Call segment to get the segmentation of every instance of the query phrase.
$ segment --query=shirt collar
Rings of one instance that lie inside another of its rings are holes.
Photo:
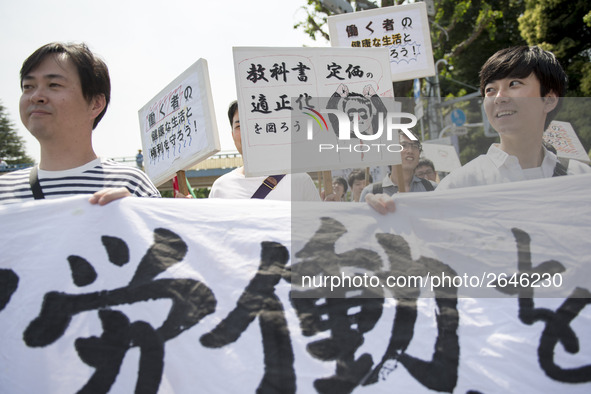
[[[397,188],[397,187],[392,181],[390,177],[392,175],[388,174],[388,176],[383,179],[382,186],[384,188],[393,186]],[[415,175],[413,175],[413,177],[411,181],[411,184],[419,182],[422,182],[420,178]]]
[[[500,149],[498,144],[492,144],[488,150],[487,155],[495,165],[498,169],[506,163],[508,159],[512,157],[514,160],[518,162],[517,158],[508,154],[504,151]]]
[[[511,169],[522,169],[516,156],[511,155],[500,149],[498,144],[492,144],[489,148],[487,155],[498,169],[503,165]],[[549,151],[543,146],[544,156],[541,167],[545,177],[552,176],[557,160],[556,155]]]

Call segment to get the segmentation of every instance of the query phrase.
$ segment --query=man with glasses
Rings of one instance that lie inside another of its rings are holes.
[[[434,164],[431,160],[427,159],[421,159],[419,163],[415,170],[415,175],[420,178],[424,178],[433,182],[437,182],[437,174],[435,170]]]
[[[437,184],[429,180],[420,178],[415,175],[415,170],[419,163],[419,159],[422,147],[419,141],[413,141],[408,138],[405,133],[399,132],[399,142],[402,147],[401,156],[402,163],[401,163],[404,182],[405,182],[405,190],[412,192],[422,192],[434,190]],[[364,188],[361,194],[360,201],[364,203],[366,194],[379,194],[383,193],[391,196],[399,191],[398,181],[392,167],[390,167],[390,174],[381,182],[374,183]]]

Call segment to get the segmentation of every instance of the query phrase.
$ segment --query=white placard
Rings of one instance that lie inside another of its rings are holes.
[[[236,47],[234,53],[237,92],[245,172],[247,176],[255,176],[395,164],[400,162],[399,153],[377,148],[366,150],[368,144],[393,144],[398,142],[398,133],[394,131],[392,141],[388,140],[386,131],[377,139],[372,141],[356,139],[341,141],[338,136],[339,125],[323,109],[332,108],[346,114],[344,104],[358,95],[366,102],[371,120],[365,123],[375,134],[378,127],[378,114],[384,115],[395,108],[387,51],[383,48],[373,48],[363,52],[349,48],[274,48]]]
[[[457,153],[453,145],[446,145],[427,143],[422,143],[423,151],[423,156],[433,162],[435,167],[435,171],[450,172],[455,169],[461,167],[461,164]]]
[[[543,136],[544,140],[552,145],[556,149],[558,157],[579,160],[588,163],[591,161],[589,157],[570,122],[566,122],[553,120],[545,131]]]
[[[185,170],[220,151],[220,145],[206,59],[200,59],[162,90],[143,107],[138,111],[146,172],[156,186],[160,185],[173,177],[178,171]]]
[[[358,48],[383,47],[388,48],[393,82],[423,77],[433,76],[435,72],[429,25],[425,2],[387,7],[358,12],[329,16],[328,21],[331,45],[337,47],[354,47]]]

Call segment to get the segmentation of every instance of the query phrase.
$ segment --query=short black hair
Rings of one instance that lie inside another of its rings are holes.
[[[78,44],[70,43],[53,42],[45,45],[39,48],[24,61],[20,71],[20,83],[22,88],[24,78],[31,72],[49,55],[58,55],[62,54],[68,58],[76,67],[80,80],[83,97],[89,102],[95,97],[101,95],[105,97],[105,107],[101,113],[94,119],[93,129],[96,127],[106,112],[108,106],[110,101],[111,89],[110,78],[108,68],[103,60],[90,51],[86,44],[82,43]]]
[[[346,193],[348,189],[347,181],[342,177],[337,177],[333,178],[333,184],[336,183],[338,183],[342,185],[344,189],[344,193]]]
[[[238,107],[237,100],[235,100],[231,102],[228,109],[228,116],[230,124],[233,128],[233,118],[238,109]]]
[[[553,53],[544,50],[536,46],[516,46],[500,50],[491,56],[482,67],[480,71],[480,93],[485,96],[485,88],[487,84],[493,81],[509,77],[524,78],[533,73],[539,81],[541,86],[540,91],[541,98],[550,92],[554,92],[559,97],[564,97],[566,92],[568,81],[567,75]]]
[[[434,164],[430,159],[424,158],[420,160],[416,168],[423,166],[427,166],[431,168],[434,172],[435,170]]]
[[[366,180],[365,175],[365,170],[359,169],[355,169],[349,174],[348,179],[348,183],[350,187],[353,187],[354,182],[358,180]],[[369,176],[368,183],[372,183],[374,181],[370,173]]]
[[[480,92],[484,97],[486,85],[496,80],[507,78],[525,78],[533,73],[540,82],[540,97],[545,97],[548,93],[553,92],[558,98],[558,102],[555,108],[547,114],[544,127],[547,128],[562,106],[562,98],[565,96],[568,84],[568,78],[562,67],[556,58],[553,53],[542,49],[536,46],[516,46],[500,50],[491,56],[482,67],[480,71]]]

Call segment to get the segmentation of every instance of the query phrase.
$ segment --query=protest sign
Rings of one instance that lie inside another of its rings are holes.
[[[590,159],[570,122],[566,122],[553,120],[545,131],[543,137],[545,142],[549,143],[556,149],[558,158],[574,159],[589,163]]]
[[[260,392],[301,393],[557,392],[588,393],[591,389],[591,320],[587,230],[591,212],[588,196],[591,174],[430,193],[411,193],[398,196],[396,214],[382,217],[365,205],[346,203],[296,203],[256,200],[123,199],[102,207],[90,205],[84,196],[0,206],[0,347],[0,388],[6,393],[118,393],[123,392],[186,393],[198,390],[209,393]],[[444,274],[454,278],[448,287],[436,282]],[[402,285],[414,276],[425,282]],[[354,285],[337,284],[347,277]],[[517,274],[517,286],[511,284],[512,273]],[[365,278],[369,285],[355,285]],[[316,284],[308,287],[305,276]],[[534,283],[535,273],[543,277]]]
[[[152,182],[157,186],[172,178],[177,172],[183,171],[216,153],[220,151],[220,146],[208,72],[207,63],[204,59],[199,59],[160,92],[138,111],[143,149],[145,153],[145,169]]]
[[[330,16],[328,22],[331,45],[335,47],[347,47],[364,48],[383,47],[388,49],[393,81],[409,80],[415,78],[431,76],[435,74],[434,64],[426,6],[424,2],[419,2],[411,4],[400,5]]]
[[[436,171],[446,172],[450,172],[455,169],[461,167],[461,164],[457,153],[453,145],[436,144],[426,141],[422,145],[423,150],[422,157],[429,159],[434,163]]]
[[[398,142],[398,131],[386,132],[388,125],[392,126],[392,119],[388,122],[386,118],[395,108],[386,49],[374,48],[362,52],[349,48],[267,48],[235,47],[234,54],[237,92],[245,172],[249,176],[316,171],[400,163],[399,150],[386,148]],[[359,133],[351,138],[350,133],[352,122],[356,122]],[[409,124],[407,119],[399,122]]]

